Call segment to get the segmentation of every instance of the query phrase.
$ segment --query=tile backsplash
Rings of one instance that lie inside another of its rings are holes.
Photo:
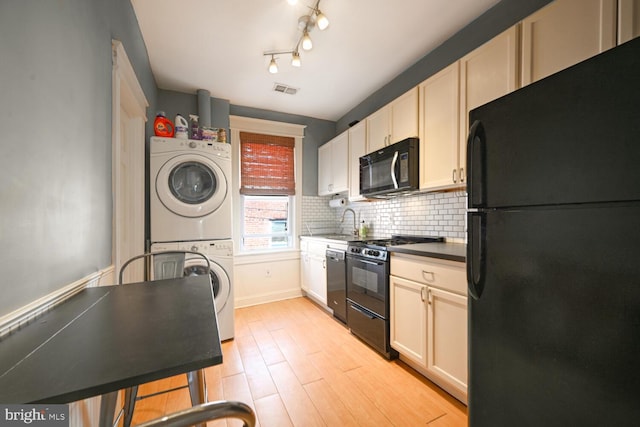
[[[350,203],[338,208],[328,207],[332,196],[323,197],[303,196],[302,205],[302,234],[338,233],[351,234],[353,226],[353,216],[350,211],[346,213],[344,223],[340,222],[345,208],[352,208],[356,213],[356,225],[364,220],[369,228],[369,235],[381,238],[388,237],[393,234],[401,234],[439,236],[445,237],[447,241],[465,243],[466,239],[466,193],[462,191],[455,192],[424,193],[383,200]]]

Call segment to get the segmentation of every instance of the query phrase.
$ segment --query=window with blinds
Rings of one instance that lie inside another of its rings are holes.
[[[293,204],[293,198],[295,194],[295,139],[290,137],[240,132],[241,183],[240,188],[243,215],[242,222],[242,250],[255,251],[275,250],[291,247],[293,240],[291,223]]]
[[[240,193],[244,195],[264,195],[279,196],[295,194],[295,164],[294,160],[295,138],[289,137],[267,135],[245,132],[240,132],[241,152],[241,180]]]

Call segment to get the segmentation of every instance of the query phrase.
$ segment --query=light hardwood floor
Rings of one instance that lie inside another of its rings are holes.
[[[258,423],[261,427],[312,426],[420,426],[443,427],[468,425],[466,407],[400,361],[387,361],[349,333],[347,329],[305,297],[283,301],[238,309],[235,313],[235,339],[223,343],[223,364],[206,369],[206,376],[209,400],[239,400],[252,406],[256,412]],[[134,424],[154,418],[190,406],[188,390],[182,390],[145,399],[137,403]],[[140,393],[145,394],[160,389],[187,383],[182,375],[142,386]],[[238,420],[209,422],[208,426],[242,426]]]

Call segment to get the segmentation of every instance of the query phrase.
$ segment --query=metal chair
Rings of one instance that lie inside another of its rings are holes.
[[[237,418],[243,421],[244,427],[255,427],[255,414],[251,407],[241,402],[231,401],[217,401],[197,405],[141,424],[136,427],[185,427],[200,423],[226,418]]]
[[[141,259],[153,261],[152,272],[153,276],[151,280],[159,280],[184,277],[185,271],[184,265],[187,253],[204,258],[207,268],[201,273],[209,275],[210,271],[210,263],[207,256],[199,252],[184,250],[172,250],[170,251],[164,251],[145,253],[131,258],[122,265],[119,276],[118,284],[123,286],[123,279],[126,268],[134,262]],[[192,405],[195,407],[200,403],[198,396],[203,396],[206,403],[207,397],[206,385],[204,371],[204,369],[187,373],[188,385],[160,391],[149,395],[138,396],[138,385],[125,389],[125,399],[123,411],[124,415],[124,427],[130,427],[136,402],[142,399],[174,391],[188,387],[190,392]]]

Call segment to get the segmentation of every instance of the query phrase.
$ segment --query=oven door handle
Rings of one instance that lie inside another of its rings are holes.
[[[376,319],[376,316],[374,316],[371,314],[366,312],[362,309],[352,304],[350,304],[350,307],[354,310],[367,317],[370,319]]]
[[[371,265],[380,266],[385,264],[382,262],[377,262],[366,260],[359,259],[358,262],[360,262]]]

